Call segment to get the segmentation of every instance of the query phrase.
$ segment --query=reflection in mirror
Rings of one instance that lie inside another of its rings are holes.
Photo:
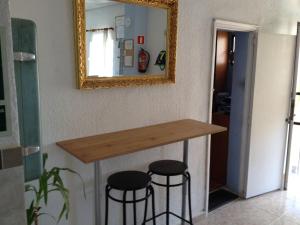
[[[106,77],[131,76],[148,75],[166,75],[165,71],[167,54],[167,38],[168,14],[167,9],[149,7],[140,5],[123,3],[106,0],[85,0],[86,18],[86,62],[87,76]]]
[[[4,87],[3,74],[2,59],[2,50],[1,50],[2,48],[1,43],[2,45],[1,40],[2,37],[0,35],[0,101],[3,101],[4,99]]]
[[[4,98],[8,96],[5,96],[6,92],[5,87],[6,89],[5,84],[4,86],[6,80],[3,79],[7,79],[4,75],[5,53],[5,41],[4,43],[5,37],[5,29],[0,27],[0,136],[4,136],[8,134],[8,125],[7,121],[8,117],[7,115],[8,109],[8,103],[7,99]]]

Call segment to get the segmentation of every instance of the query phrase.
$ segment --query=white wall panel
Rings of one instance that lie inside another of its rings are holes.
[[[285,121],[288,115],[289,99],[295,52],[295,36],[273,34],[259,33],[258,46],[256,72],[254,93],[250,149],[247,193],[247,197],[251,197],[275,190],[280,189],[281,187],[284,157],[285,153],[285,139],[287,131],[287,124]]]

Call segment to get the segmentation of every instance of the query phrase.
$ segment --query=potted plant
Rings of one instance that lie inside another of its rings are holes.
[[[45,168],[48,157],[48,154],[43,154],[43,172],[38,181],[39,185],[37,186],[30,184],[25,184],[25,192],[32,192],[34,197],[30,204],[29,208],[27,210],[27,225],[38,225],[39,217],[43,215],[48,215],[52,217],[58,224],[64,215],[67,220],[69,213],[70,209],[69,198],[69,190],[65,186],[63,181],[61,177],[61,172],[68,172],[77,175],[81,179],[83,186],[83,191],[84,197],[86,197],[85,192],[85,188],[83,180],[80,175],[75,171],[68,168],[53,167],[50,171]],[[41,205],[43,202],[46,206],[48,202],[49,193],[50,194],[55,192],[60,194],[61,198],[62,196],[63,204],[61,210],[57,218],[50,214],[43,211]]]

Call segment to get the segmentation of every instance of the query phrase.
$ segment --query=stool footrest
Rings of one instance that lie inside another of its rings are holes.
[[[158,214],[154,217],[147,219],[146,219],[145,223],[142,224],[142,225],[146,225],[144,224],[148,222],[149,222],[155,218],[156,218],[160,217],[169,213],[169,214],[174,216],[178,218],[179,219],[180,219],[186,223],[193,225],[193,223],[187,220],[176,214],[172,212],[168,212],[167,211],[163,212],[159,214]]]
[[[165,184],[160,183],[153,181],[151,183],[161,187],[168,187],[166,186],[171,187],[177,187],[185,185],[186,181],[188,181],[188,177],[184,174],[182,176],[184,177],[184,181],[182,183],[172,184],[167,185]]]
[[[152,195],[151,192],[151,186],[150,186],[146,188],[147,194],[145,197],[139,199],[133,200],[121,200],[116,198],[111,195],[110,194],[110,190],[111,192],[112,188],[108,188],[107,193],[107,197],[112,200],[116,202],[128,204],[138,203],[144,201]],[[128,192],[133,192],[131,191],[125,191]],[[148,192],[149,190],[149,194]]]

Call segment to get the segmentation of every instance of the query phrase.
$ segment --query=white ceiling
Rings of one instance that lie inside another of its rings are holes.
[[[112,5],[118,4],[119,3],[112,0],[85,0],[86,4],[86,10],[89,10],[93,9],[107,6]]]

